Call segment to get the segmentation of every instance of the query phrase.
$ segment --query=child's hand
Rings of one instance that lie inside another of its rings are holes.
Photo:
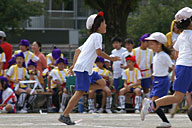
[[[19,80],[14,80],[14,83],[18,84],[19,82]]]
[[[68,70],[69,77],[70,76],[74,74],[74,72],[72,71],[74,67],[73,64]]]
[[[111,61],[121,61],[120,57],[116,56],[112,57],[111,56]]]

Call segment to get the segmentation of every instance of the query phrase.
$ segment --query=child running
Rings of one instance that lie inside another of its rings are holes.
[[[155,101],[157,99],[167,95],[170,87],[170,80],[168,77],[169,72],[168,72],[170,68],[174,69],[174,64],[169,56],[170,52],[171,53],[164,45],[167,41],[167,40],[166,36],[163,33],[157,32],[150,34],[150,37],[144,39],[147,40],[148,40],[151,47],[156,54],[155,55],[153,59],[153,74],[152,74],[154,78],[153,81],[153,86],[150,95],[150,99],[151,101]],[[155,111],[162,120],[163,121],[160,125],[159,127],[171,127],[171,125],[169,121],[167,119],[164,113],[160,107]]]
[[[100,34],[104,34],[106,31],[106,27],[105,20],[103,16],[103,12],[101,12],[97,14],[94,14],[88,17],[86,24],[87,29],[90,31],[90,35],[84,44],[76,50],[73,61],[73,65],[69,68],[69,74],[72,70],[75,71],[76,77],[76,91],[75,93],[70,100],[63,114],[63,115],[60,116],[59,121],[60,121],[68,125],[72,125],[76,124],[70,120],[69,114],[82,96],[86,91],[87,93],[89,89],[97,90],[95,89],[100,89],[104,88],[106,84],[105,80],[101,78],[102,77],[97,74],[99,73],[93,73],[92,70],[95,61],[98,55],[99,56],[114,61],[120,60],[120,58],[118,57],[112,57],[108,56],[105,52],[102,51],[102,35]],[[90,84],[93,79],[97,82],[96,83],[91,85]]]
[[[192,72],[192,46],[192,19],[192,9],[188,7],[185,7],[177,12],[175,16],[176,22],[176,24],[179,29],[183,29],[183,32],[179,35],[175,44],[174,43],[174,48],[178,53],[179,51],[178,57],[176,62],[175,71],[176,79],[173,84],[173,88],[175,91],[173,95],[165,96],[156,100],[152,101],[148,99],[144,99],[143,106],[141,114],[141,119],[144,120],[147,113],[150,112],[158,110],[159,107],[175,103],[178,103],[182,101],[187,91],[190,92],[192,91],[192,78],[191,80]]]

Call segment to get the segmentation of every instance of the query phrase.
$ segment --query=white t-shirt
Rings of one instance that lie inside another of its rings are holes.
[[[30,51],[28,51],[30,50],[23,52],[25,59],[25,64],[26,68],[29,66],[27,66],[30,60],[33,60],[31,61],[37,62],[39,59],[39,57],[38,57]],[[14,55],[15,55],[21,52],[21,50],[17,50],[19,51],[15,51]]]
[[[73,69],[73,71],[75,71],[82,72],[87,71],[90,76],[92,73],[92,69],[94,64],[97,57],[97,55],[96,50],[98,49],[102,49],[102,35],[99,33],[92,33],[88,38],[84,44],[80,47],[79,48],[81,51],[81,53],[80,53]]]
[[[170,68],[171,68],[173,64],[172,60],[171,60],[170,56],[163,51],[159,52],[161,53],[156,53],[153,59],[153,74],[151,75],[161,77],[166,76],[170,73],[168,71],[170,66]]]
[[[5,53],[3,51],[0,55],[0,62],[6,62],[6,60]]]
[[[110,74],[109,75],[110,71],[105,68],[103,69],[99,69],[101,68],[97,67],[92,69],[94,70],[92,71],[98,72],[99,75],[105,76],[109,76]]]
[[[114,78],[118,78],[121,77],[122,70],[120,66],[121,62],[122,61],[114,61],[113,64],[113,70]],[[122,48],[118,50],[116,49],[112,50],[111,55],[113,56],[117,56],[121,58],[123,52],[124,53],[126,50],[127,52],[127,49],[123,47],[120,47]]]
[[[151,65],[153,61],[153,52],[152,50],[147,48],[146,50],[143,50],[139,47],[136,48],[132,51],[134,56],[136,57],[136,61],[143,75],[143,78],[147,78],[151,77]]]
[[[122,53],[121,58],[121,64],[123,64],[123,66],[127,66],[126,57],[133,54],[131,53],[133,52],[125,51],[126,52]]]
[[[12,75],[14,75],[13,78],[13,80],[19,79],[22,80],[23,78],[23,76],[27,76],[28,74],[26,69],[22,67],[23,68],[15,67],[17,68],[14,73],[13,68],[17,65],[13,65],[8,69],[7,74],[8,76],[12,77]],[[17,78],[15,77],[18,76]],[[17,71],[18,69],[18,73]]]
[[[127,84],[128,83],[134,84],[138,82],[136,81],[142,79],[141,72],[136,68],[134,68],[131,72],[129,69],[129,68],[125,70],[123,70],[122,74],[122,78],[123,80],[127,80]]]
[[[184,30],[178,37],[176,42],[173,47],[175,47],[173,48],[177,51],[179,51],[178,57],[176,62],[176,66],[177,65],[192,66],[192,30]]]

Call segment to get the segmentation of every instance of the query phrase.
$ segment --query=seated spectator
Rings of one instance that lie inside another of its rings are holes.
[[[124,86],[121,90],[120,88],[119,97],[119,99],[121,111],[119,112],[124,113],[125,113],[125,93],[130,92],[134,92],[136,94],[135,101],[135,109],[136,111],[134,112],[138,113],[140,112],[141,102],[142,104],[141,89],[141,78],[142,78],[140,70],[138,69],[138,65],[136,63],[135,56],[132,56],[130,55],[126,57],[126,60],[128,68],[123,71],[122,74],[122,78],[124,81]]]
[[[18,105],[19,109],[21,109],[20,113],[26,113],[27,111],[27,104],[25,104],[25,101],[28,93],[30,96],[30,93],[32,89],[27,87],[25,84],[18,83],[21,81],[25,80],[25,76],[28,76],[27,71],[25,67],[24,57],[23,52],[21,52],[15,55],[16,59],[16,65],[13,65],[8,69],[7,76],[8,81],[11,83],[11,87],[19,97],[18,101]],[[34,94],[36,93],[35,91]]]
[[[57,66],[59,67],[52,70],[51,71],[48,78],[48,91],[53,92],[53,96],[52,98],[53,104],[57,109],[58,110],[61,112],[63,112],[65,108],[65,102],[68,97],[67,91],[66,88],[66,78],[68,75],[68,70],[66,69],[65,68],[67,64],[67,60],[62,58],[58,58],[56,61],[56,66]],[[62,96],[61,105],[59,102],[59,97]],[[60,111],[59,109],[60,107]]]
[[[37,41],[35,41],[34,43],[33,41],[32,47],[33,53],[41,60],[37,62],[37,68],[40,72],[40,75],[42,75],[43,69],[45,69],[47,66],[46,58],[42,52],[41,51],[41,43]]]
[[[102,90],[96,90],[96,93],[100,92],[101,93],[103,97],[101,107],[101,108],[96,112],[101,113],[104,111],[105,103],[106,100],[106,107],[105,111],[108,113],[112,113],[111,111],[112,99],[111,92],[110,88],[106,84],[106,87]],[[100,57],[97,57],[96,62],[97,67],[92,69],[94,70],[92,71],[98,72],[99,75],[103,77],[106,81],[109,81],[109,75],[110,71],[105,68],[104,67],[104,58]],[[93,113],[94,111],[94,100],[93,98],[95,91],[91,90],[89,92],[89,101],[88,99],[89,105],[89,109],[90,107],[89,113]]]
[[[6,77],[0,76],[0,89],[2,92],[2,102],[0,104],[0,113],[7,113],[7,112],[11,113],[15,113],[16,111],[16,105],[15,107],[17,99],[15,95],[15,94],[11,88],[9,88],[9,86],[8,81]]]
[[[30,42],[28,40],[22,39],[19,44],[19,46],[20,50],[14,52],[13,58],[16,54],[17,54],[21,52],[23,52],[24,57],[25,59],[24,60],[26,68],[27,68],[27,65],[31,59],[32,60],[35,62],[36,62],[40,61],[38,57],[34,55],[31,51],[29,51]]]

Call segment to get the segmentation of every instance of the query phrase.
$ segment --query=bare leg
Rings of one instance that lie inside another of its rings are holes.
[[[189,109],[192,105],[192,102],[191,93],[187,92],[186,94],[186,98]]]
[[[156,106],[155,110],[160,106],[171,105],[169,104],[177,103],[181,102],[184,97],[185,94],[181,92],[175,91],[176,92],[172,95],[165,96],[156,100],[155,99]]]
[[[102,101],[101,108],[104,108],[106,101],[106,95],[104,91],[101,92],[102,96]]]
[[[95,84],[91,84],[89,90],[93,90],[102,89],[106,86],[106,81],[104,79],[101,79],[97,80]]]
[[[64,114],[65,117],[67,117],[72,110],[73,110],[74,106],[78,103],[79,99],[83,96],[84,92],[85,91],[76,91],[75,93],[71,98],[63,114]]]

